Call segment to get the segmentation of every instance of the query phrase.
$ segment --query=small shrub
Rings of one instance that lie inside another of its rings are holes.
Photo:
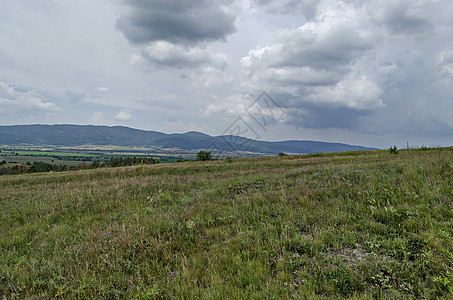
[[[288,156],[286,153],[282,152],[281,152],[277,155],[280,156]]]
[[[394,147],[389,147],[389,152],[392,154],[396,154],[398,153],[398,149],[396,145],[392,146]]]

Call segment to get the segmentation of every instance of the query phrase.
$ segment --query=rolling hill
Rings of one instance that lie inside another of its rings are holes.
[[[0,126],[0,145],[43,145],[66,146],[97,145],[107,145],[168,148],[176,148],[186,150],[192,150],[209,149],[234,152],[243,151],[258,153],[274,154],[282,152],[293,153],[337,152],[355,150],[373,150],[373,148],[337,143],[332,143],[312,141],[299,141],[295,140],[274,142],[264,141],[257,141],[241,137],[228,135],[224,136],[212,136],[198,132],[190,132],[182,134],[169,134],[153,131],[148,131],[119,126],[110,127],[106,126],[80,125],[16,125],[12,126]]]

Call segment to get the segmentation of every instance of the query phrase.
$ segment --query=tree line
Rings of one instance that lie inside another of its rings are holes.
[[[0,171],[0,175],[10,175],[32,173],[55,172],[70,171],[74,170],[87,169],[91,169],[111,167],[119,167],[141,165],[146,165],[155,164],[160,162],[152,158],[132,157],[116,157],[104,162],[96,161],[89,163],[82,163],[77,166],[57,165],[39,161],[36,161],[32,163],[22,164],[17,164],[13,166],[6,166],[6,161],[0,162]]]

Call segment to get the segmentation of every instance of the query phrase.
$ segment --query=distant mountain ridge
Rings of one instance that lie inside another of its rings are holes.
[[[132,146],[143,147],[176,148],[186,150],[215,149],[222,151],[246,151],[267,154],[276,154],[281,152],[292,153],[340,152],[354,150],[375,150],[372,148],[346,144],[309,141],[282,141],[278,142],[258,141],[236,136],[212,136],[202,133],[193,131],[182,134],[167,134],[159,132],[142,130],[121,126],[67,125],[22,125],[0,126],[0,145],[43,145],[66,146],[99,145]]]

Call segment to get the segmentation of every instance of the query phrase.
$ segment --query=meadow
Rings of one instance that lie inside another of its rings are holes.
[[[386,151],[357,152],[177,163],[56,173],[30,174],[0,177],[0,298],[7,299],[338,299],[418,299],[453,298],[453,148],[399,150],[396,155]]]

